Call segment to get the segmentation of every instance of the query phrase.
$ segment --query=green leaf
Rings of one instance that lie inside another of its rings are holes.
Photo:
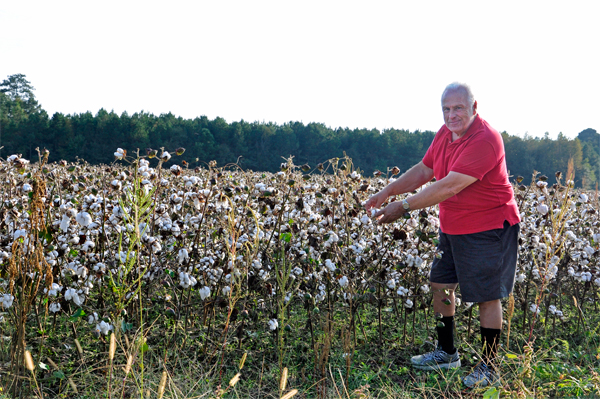
[[[71,317],[70,315],[69,321],[74,322],[78,319],[86,315],[83,309],[81,308],[79,308]]]
[[[58,379],[62,379],[61,380],[65,378],[65,374],[62,371],[58,370],[53,372],[53,376]]]
[[[291,240],[292,234],[288,232],[289,233],[284,233],[281,237],[284,241],[289,243]]]
[[[147,343],[145,342],[141,345],[140,350],[142,354],[149,350],[149,347]]]
[[[39,366],[40,368],[44,370],[47,370],[48,372],[49,369],[47,365],[45,363],[41,362],[40,361]]]
[[[513,354],[507,353],[504,355],[509,359],[517,359],[518,357],[518,356]]]
[[[78,251],[74,250],[76,249],[71,249],[69,252],[69,256],[74,257],[76,257],[78,255]]]
[[[489,388],[483,395],[483,399],[499,399],[500,395],[500,391],[495,387],[491,387],[493,388]]]
[[[131,323],[127,323],[123,320],[121,324],[121,328],[123,332],[125,332],[129,331],[133,329],[133,324]]]

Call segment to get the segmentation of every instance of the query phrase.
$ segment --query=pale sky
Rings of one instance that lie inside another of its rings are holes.
[[[49,114],[97,113],[100,108],[133,114],[142,110],[158,115],[169,112],[187,118],[205,115],[211,119],[220,116],[229,122],[242,120],[283,123],[289,121],[320,122],[330,127],[419,129],[437,131],[443,123],[440,99],[444,87],[455,80],[470,83],[478,102],[480,115],[498,130],[518,135],[542,136],[547,131],[553,139],[560,132],[571,138],[587,127],[600,131],[600,1],[343,1],[124,1],[0,1],[0,81],[12,74],[23,73],[35,88],[36,98]]]

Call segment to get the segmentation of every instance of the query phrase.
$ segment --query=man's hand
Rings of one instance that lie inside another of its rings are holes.
[[[387,200],[388,196],[385,192],[385,189],[374,195],[368,199],[364,206],[368,213],[372,210],[370,209],[376,209],[380,208],[383,203]]]
[[[403,207],[401,202],[397,201],[390,204],[383,209],[374,214],[373,218],[378,218],[378,224],[391,223],[403,216],[406,211]]]

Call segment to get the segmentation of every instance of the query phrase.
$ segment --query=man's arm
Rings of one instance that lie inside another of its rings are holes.
[[[378,193],[373,196],[364,204],[367,211],[373,208],[379,208],[385,201],[388,197],[413,191],[429,181],[433,178],[433,170],[427,166],[421,161],[406,172]]]
[[[439,203],[455,195],[476,181],[478,180],[471,176],[455,172],[450,172],[446,177],[436,182],[422,190],[416,194],[406,199],[411,210],[415,210],[425,208]],[[393,222],[402,216],[405,212],[400,202],[394,202],[375,214],[374,217],[382,217],[378,220],[379,224]]]

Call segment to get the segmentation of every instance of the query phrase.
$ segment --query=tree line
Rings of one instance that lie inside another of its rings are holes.
[[[235,162],[243,168],[258,171],[278,171],[283,157],[294,156],[294,162],[299,165],[307,163],[312,167],[329,159],[346,155],[352,158],[354,166],[367,174],[379,170],[385,172],[394,165],[404,171],[420,161],[435,135],[433,131],[423,131],[332,128],[320,123],[289,122],[282,124],[242,121],[229,123],[219,117],[212,120],[204,116],[188,120],[169,113],[156,116],[142,111],[131,115],[125,112],[119,115],[101,108],[95,115],[90,112],[68,115],[57,112],[51,116],[39,105],[33,93],[34,89],[23,74],[9,76],[0,85],[0,147],[0,158],[17,153],[34,160],[36,147],[49,149],[51,161],[74,161],[81,159],[93,164],[113,162],[115,149],[119,147],[131,152],[148,148],[173,150],[179,147],[187,149],[182,158],[192,167],[205,165],[214,159],[219,166]],[[569,159],[573,160],[576,184],[588,188],[595,188],[600,172],[600,135],[592,128],[581,131],[575,139],[569,139],[561,133],[556,139],[550,139],[548,134],[541,138],[528,136],[520,137],[503,132],[508,170],[513,177],[524,176],[527,180],[534,170],[551,177],[557,171],[566,172]]]

